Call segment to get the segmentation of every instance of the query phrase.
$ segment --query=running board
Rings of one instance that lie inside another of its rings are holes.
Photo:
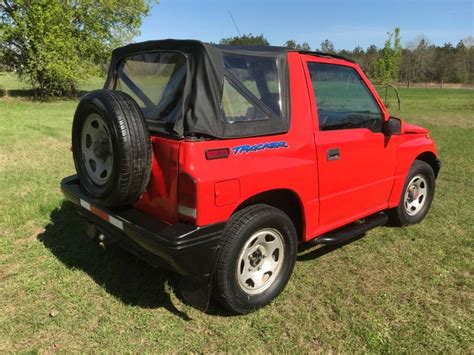
[[[358,236],[371,229],[385,224],[388,222],[388,217],[386,213],[381,212],[376,214],[369,216],[363,219],[363,222],[355,222],[340,228],[316,238],[310,242],[315,244],[332,245],[339,244]]]

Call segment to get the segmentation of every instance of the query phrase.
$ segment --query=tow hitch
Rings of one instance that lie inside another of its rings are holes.
[[[86,233],[90,238],[95,240],[97,241],[99,246],[104,250],[111,245],[116,243],[117,242],[119,238],[115,237],[111,234],[104,231],[99,227],[93,223],[89,222],[86,228]]]

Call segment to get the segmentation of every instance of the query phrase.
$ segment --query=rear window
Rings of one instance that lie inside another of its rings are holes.
[[[222,104],[222,118],[225,122],[230,123],[245,121],[263,120],[267,119],[270,114],[277,117],[281,117],[282,113],[282,109],[281,92],[279,79],[277,59],[273,57],[261,57],[244,55],[224,54],[224,65],[227,72],[223,93]],[[259,101],[263,103],[264,107],[258,107],[255,103]],[[242,91],[242,87],[246,89]]]
[[[182,114],[183,93],[187,71],[186,58],[183,54],[175,52],[159,51],[139,54],[128,57],[121,61],[117,69],[117,78],[115,84],[115,90],[123,91],[133,97],[140,107],[146,119],[168,123],[174,123],[179,115]]]

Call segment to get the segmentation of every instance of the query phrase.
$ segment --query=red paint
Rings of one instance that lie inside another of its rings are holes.
[[[235,204],[239,201],[240,195],[240,183],[238,179],[226,180],[228,181],[217,182],[215,185],[215,203],[218,207]]]
[[[178,219],[177,214],[177,196],[179,151],[181,142],[173,139],[153,136],[151,139],[153,146],[152,171],[149,184],[146,191],[134,206],[139,209],[148,213],[154,217],[171,224],[176,223]]]
[[[403,121],[402,128],[402,133],[405,134],[427,134],[428,132],[428,130],[422,127],[404,122]]]
[[[383,133],[374,133],[364,128],[319,132],[317,109],[306,62],[319,62],[353,67],[361,76],[380,107],[385,121],[390,115],[371,83],[357,65],[344,60],[318,57],[290,52],[288,57],[291,99],[291,126],[287,133],[272,136],[221,140],[176,140],[160,137],[152,137],[154,155],[152,176],[147,190],[136,204],[137,208],[171,224],[179,220],[177,211],[179,176],[186,174],[194,180],[195,186],[191,196],[196,208],[196,225],[200,226],[227,221],[240,205],[253,196],[268,191],[285,189],[296,195],[301,207],[305,241],[323,233],[373,213],[398,204],[406,174],[417,156],[426,151],[436,155],[434,144],[424,128],[402,123],[402,135],[385,137]],[[288,148],[262,150],[247,154],[233,154],[231,147],[279,141],[287,142]],[[340,160],[327,161],[327,149],[340,148]],[[221,155],[221,149],[229,149],[230,154],[224,159],[212,159]]]

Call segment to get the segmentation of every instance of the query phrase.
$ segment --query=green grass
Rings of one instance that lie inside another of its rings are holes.
[[[30,85],[22,81],[18,80],[18,79],[14,74],[6,72],[0,72],[0,89],[16,90],[25,89],[29,89]]]
[[[61,178],[75,172],[69,150],[71,123],[76,101],[59,100],[46,103],[15,98],[0,98],[0,352],[57,351],[97,352],[101,351],[134,352],[321,352],[472,352],[474,340],[473,264],[474,212],[474,161],[474,91],[463,90],[410,89],[401,91],[403,112],[392,109],[394,115],[428,127],[437,141],[443,164],[432,211],[423,223],[405,228],[378,228],[367,233],[365,237],[337,249],[311,248],[300,252],[294,273],[284,293],[268,307],[247,316],[230,316],[216,304],[205,314],[183,303],[176,293],[176,279],[172,274],[160,271],[118,249],[103,252],[85,236],[83,221],[61,195],[58,185]]]
[[[33,88],[28,82],[19,80],[13,73],[5,72],[0,72],[0,97],[2,96],[3,90],[7,90],[11,96],[23,96],[27,97],[32,95],[29,91]],[[89,91],[102,88],[105,82],[105,78],[99,77],[92,77],[79,81],[79,90]]]

